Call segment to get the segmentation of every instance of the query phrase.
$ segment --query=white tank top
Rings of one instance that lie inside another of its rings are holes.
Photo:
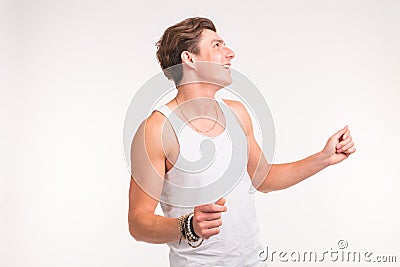
[[[222,213],[222,224],[219,234],[212,236],[197,248],[190,247],[186,241],[168,243],[170,249],[169,258],[171,267],[192,266],[227,266],[231,267],[238,266],[242,267],[249,266],[265,266],[266,262],[259,262],[258,253],[263,248],[258,238],[258,229],[253,195],[249,193],[251,186],[251,180],[246,169],[242,169],[239,178],[229,193],[225,194],[227,211]],[[230,168],[234,169],[230,164],[232,152],[232,145],[229,134],[226,129],[234,129],[241,132],[241,142],[247,147],[246,135],[240,126],[234,114],[224,102],[216,99],[224,114],[226,123],[224,132],[214,137],[208,137],[197,132],[180,119],[167,105],[155,108],[167,117],[172,126],[180,146],[179,156],[175,164],[165,175],[165,180],[177,185],[185,187],[200,187],[212,183]],[[181,157],[189,161],[195,161],[201,158],[200,143],[206,139],[211,140],[215,146],[215,157],[211,165],[199,172],[187,172],[177,167]],[[165,216],[175,218],[193,211],[193,207],[187,208],[166,204],[160,200],[160,204]],[[161,199],[170,203],[174,202],[173,190],[164,183]],[[247,166],[247,153],[240,158],[240,162],[235,161],[235,166]],[[196,203],[198,205],[207,203]]]

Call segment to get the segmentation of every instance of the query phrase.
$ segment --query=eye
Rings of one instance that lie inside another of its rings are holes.
[[[218,43],[217,41],[214,45],[214,47],[219,47],[220,45],[219,41]]]

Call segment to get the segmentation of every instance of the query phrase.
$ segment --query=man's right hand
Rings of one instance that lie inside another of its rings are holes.
[[[193,226],[195,233],[199,236],[204,239],[208,239],[212,236],[218,234],[220,231],[219,227],[222,225],[221,212],[225,212],[228,208],[225,206],[226,198],[222,198],[213,204],[208,204],[197,206],[194,209],[193,222]]]

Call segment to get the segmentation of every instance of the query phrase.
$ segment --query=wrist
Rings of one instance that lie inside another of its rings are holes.
[[[189,229],[191,233],[196,239],[199,239],[200,238],[199,235],[197,235],[194,229],[193,220],[193,213],[189,216],[188,221],[189,225]]]
[[[315,155],[318,160],[318,161],[322,168],[325,168],[331,165],[329,161],[329,156],[328,156],[322,151],[315,154]]]
[[[193,223],[193,218],[194,214],[193,212],[186,215],[183,215],[178,218],[178,230],[180,234],[179,245],[181,242],[182,238],[187,240],[188,246],[189,244],[192,248],[196,248],[202,244],[203,240],[204,239],[200,237],[195,233]],[[190,242],[198,242],[197,244],[193,244]]]

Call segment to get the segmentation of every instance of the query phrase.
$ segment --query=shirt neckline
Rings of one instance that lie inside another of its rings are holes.
[[[175,116],[182,122],[184,126],[186,126],[189,130],[202,138],[207,139],[216,139],[224,135],[227,131],[228,123],[228,119],[226,114],[224,111],[223,103],[220,103],[220,101],[216,99],[215,99],[221,109],[221,111],[223,114],[225,118],[225,126],[223,131],[217,135],[215,136],[208,136],[201,133],[192,128],[189,123],[184,121],[177,115],[174,112],[171,108],[166,105],[165,105],[171,112]]]

